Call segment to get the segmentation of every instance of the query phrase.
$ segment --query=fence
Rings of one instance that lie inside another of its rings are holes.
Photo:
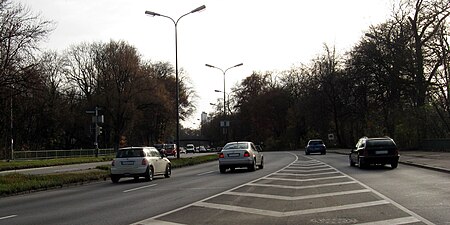
[[[35,159],[45,159],[66,158],[87,157],[91,156],[95,156],[95,149],[77,149],[73,150],[49,150],[27,151],[15,151],[14,154],[14,159],[18,160]],[[99,149],[99,156],[111,156],[115,155],[115,153],[114,149]]]

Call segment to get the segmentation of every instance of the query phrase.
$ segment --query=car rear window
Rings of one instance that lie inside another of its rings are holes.
[[[308,144],[313,145],[322,145],[323,143],[323,141],[310,141],[310,143]]]
[[[122,149],[124,150],[119,150],[117,153],[116,158],[124,158],[141,157],[145,157],[145,155],[143,149]]]
[[[231,144],[227,144],[224,148],[223,150],[234,149],[246,149],[248,148],[248,144],[246,143],[229,143]]]
[[[366,147],[390,147],[394,148],[396,147],[395,143],[391,140],[368,140],[366,143]]]

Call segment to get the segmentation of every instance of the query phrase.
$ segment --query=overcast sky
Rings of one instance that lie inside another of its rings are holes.
[[[392,0],[29,0],[15,0],[25,4],[34,12],[40,13],[44,19],[56,22],[56,27],[42,47],[48,49],[62,51],[72,45],[84,42],[123,40],[136,47],[144,59],[154,61],[168,61],[175,65],[175,40],[174,24],[169,19],[162,17],[152,17],[144,14],[146,10],[155,12],[171,17],[175,20],[182,15],[202,5],[206,6],[205,10],[183,17],[178,24],[178,65],[185,70],[198,96],[196,103],[197,111],[189,121],[183,125],[197,127],[201,112],[212,112],[214,108],[208,103],[214,103],[224,95],[213,90],[223,90],[223,73],[219,70],[207,67],[206,63],[224,69],[242,62],[243,66],[231,69],[226,74],[226,82],[227,90],[255,71],[283,71],[301,63],[308,63],[315,57],[323,52],[323,43],[336,47],[339,53],[343,53],[355,45],[369,27],[385,21],[391,14]]]

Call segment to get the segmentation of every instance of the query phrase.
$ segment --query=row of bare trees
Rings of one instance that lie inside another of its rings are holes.
[[[93,148],[93,138],[91,115],[85,111],[92,110],[97,106],[102,108],[100,114],[104,115],[105,123],[100,125],[103,132],[99,138],[100,147],[117,147],[121,144],[132,145],[148,145],[158,142],[173,140],[175,125],[175,86],[174,69],[171,64],[163,62],[153,63],[142,59],[136,48],[123,41],[111,41],[107,43],[83,43],[71,46],[61,53],[48,51],[40,52],[38,45],[52,30],[53,22],[41,20],[39,15],[35,15],[25,6],[6,0],[0,0],[0,19],[1,23],[0,38],[0,114],[0,136],[2,140],[0,155],[9,159],[12,147],[15,151],[43,149]],[[182,120],[193,112],[193,105],[191,100],[194,94],[182,74],[180,85],[180,112]]]
[[[367,32],[350,51],[342,55],[337,54],[334,48],[326,45],[322,54],[307,64],[278,73],[272,72],[255,72],[234,88],[233,98],[230,102],[234,111],[228,118],[232,124],[229,135],[235,140],[251,140],[264,143],[269,149],[283,149],[302,148],[309,138],[322,138],[328,141],[328,134],[333,134],[335,139],[328,144],[351,147],[360,136],[391,136],[404,148],[418,148],[422,140],[433,138],[450,138],[450,65],[449,42],[450,0],[416,0],[414,1],[400,1],[393,11],[392,17],[383,23],[369,27]],[[210,133],[215,142],[223,140],[218,124],[223,119],[218,111],[211,123],[205,125],[203,133]]]

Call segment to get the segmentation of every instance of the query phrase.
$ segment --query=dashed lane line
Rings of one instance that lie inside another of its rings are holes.
[[[197,206],[217,209],[238,212],[244,212],[249,213],[266,216],[279,217],[297,216],[302,215],[319,213],[335,211],[341,210],[345,210],[358,208],[375,206],[380,205],[390,204],[391,203],[383,199],[378,201],[374,201],[361,203],[342,205],[338,206],[318,208],[302,210],[298,210],[286,212],[281,212],[269,210],[265,210],[252,208],[235,206],[219,204],[203,202],[199,202],[194,205]]]
[[[158,184],[150,184],[152,185],[148,185],[135,188],[131,189],[129,189],[122,192],[125,193],[126,193],[138,190],[147,188],[156,186]]]
[[[10,215],[8,216],[0,217],[0,220],[3,220],[13,218],[18,216],[16,215]]]
[[[215,169],[214,171],[210,171],[198,174],[196,175],[199,176],[200,176],[212,173],[216,172]]]

